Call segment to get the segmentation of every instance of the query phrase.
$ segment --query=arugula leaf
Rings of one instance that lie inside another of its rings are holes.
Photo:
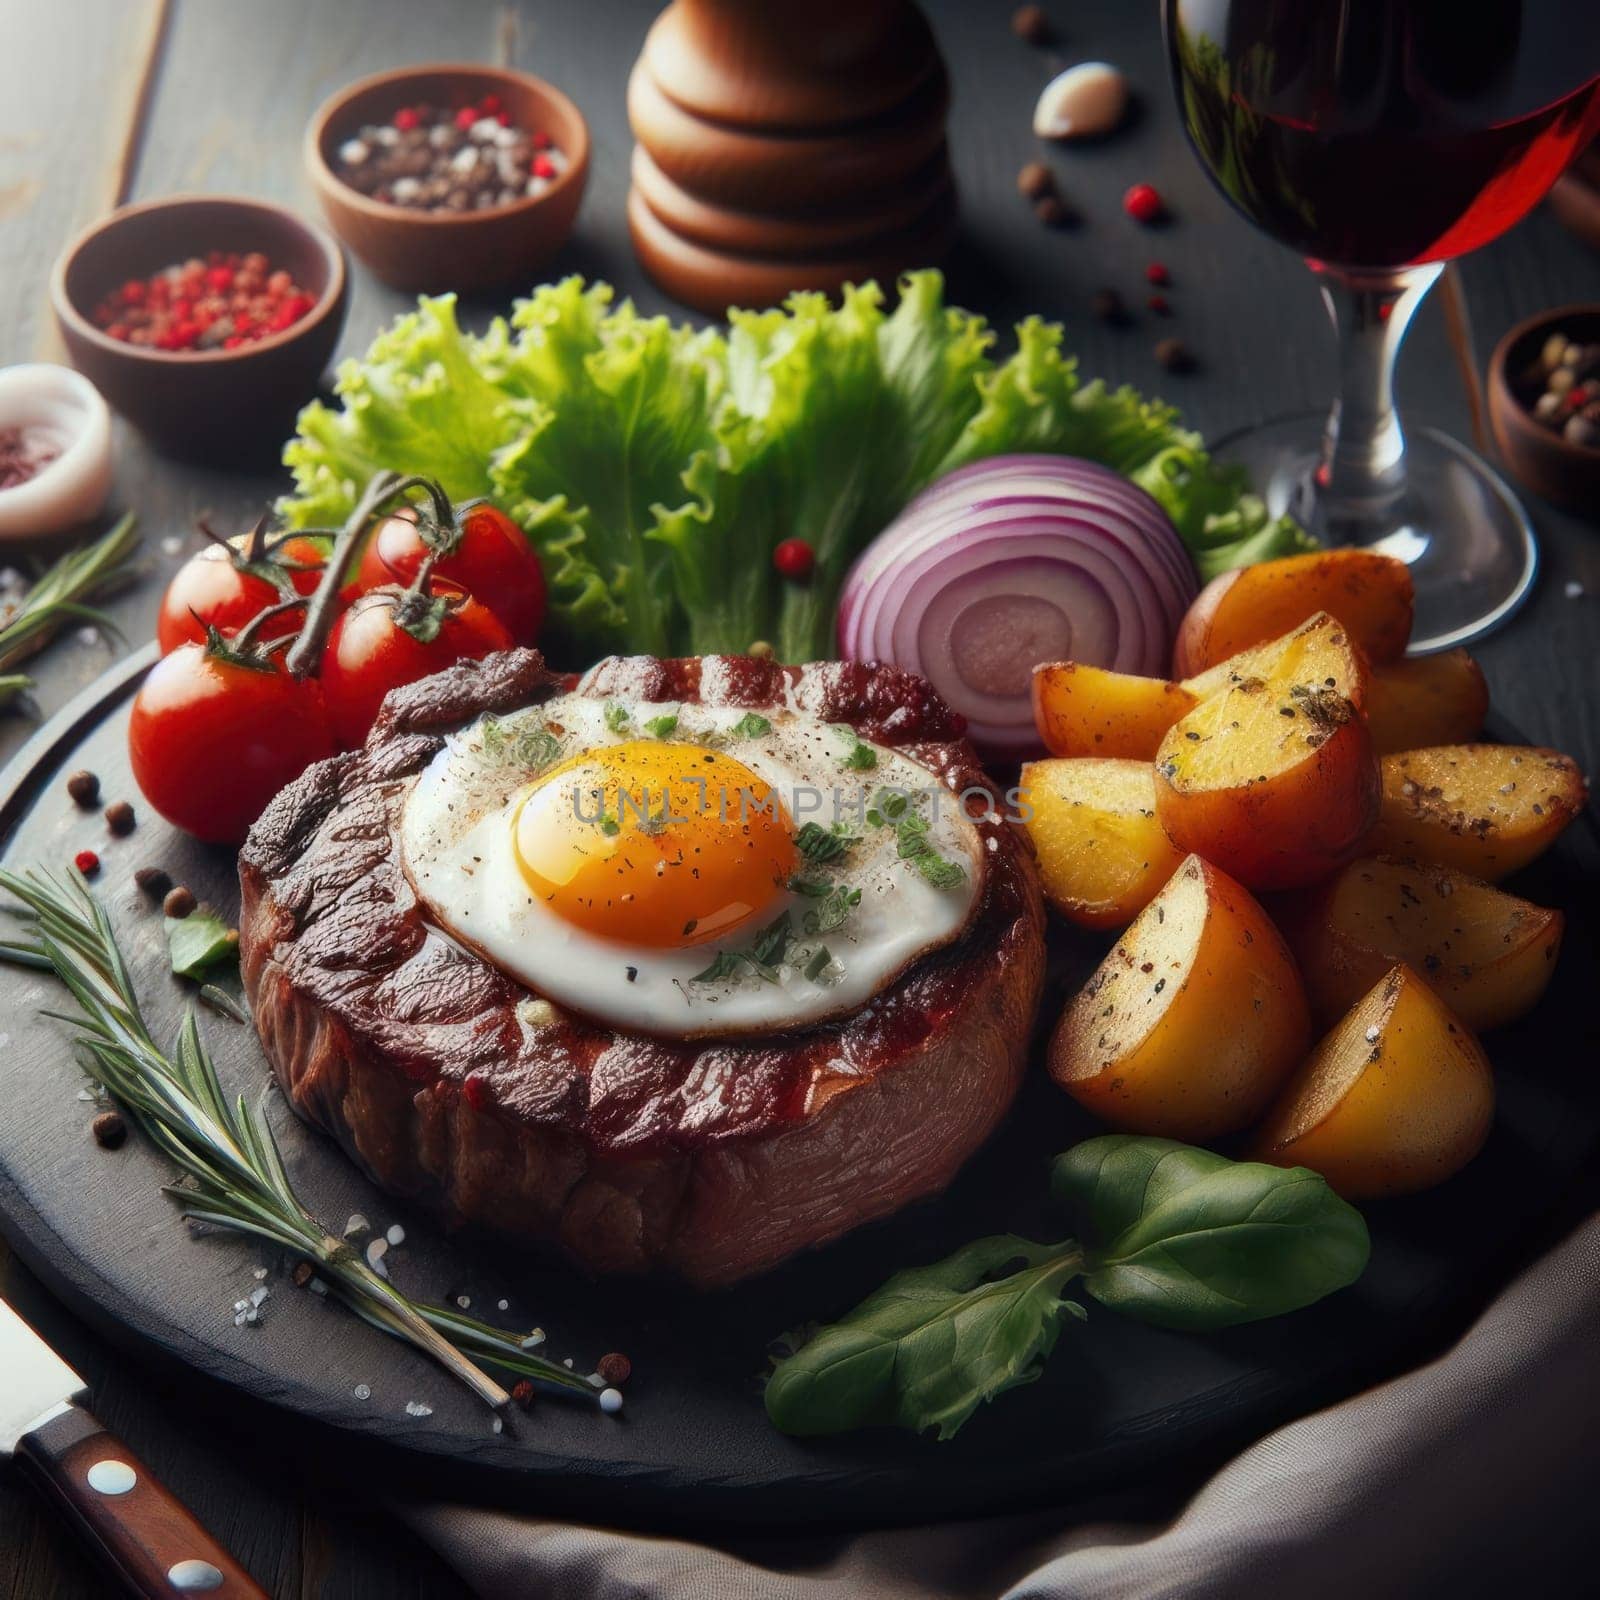
[[[875,283],[846,289],[836,304],[820,293],[793,294],[780,310],[731,312],[727,334],[645,317],[605,285],[573,277],[541,287],[479,337],[460,330],[453,297],[425,298],[338,373],[338,410],[313,401],[284,453],[295,487],[279,508],[294,527],[339,524],[372,474],[384,468],[436,476],[453,498],[489,495],[519,522],[542,557],[551,599],[544,641],[553,656],[585,661],[612,649],[667,655],[744,650],[759,638],[789,662],[829,656],[839,588],[852,561],[921,488],[957,466],[1003,452],[1040,451],[1083,456],[1126,474],[1164,505],[1203,576],[1309,545],[1288,519],[1272,520],[1236,469],[1217,468],[1168,404],[1080,380],[1057,326],[1032,318],[1018,326],[1016,352],[997,364],[984,319],[945,304],[937,272],[907,274],[892,312]],[[784,584],[771,565],[775,545],[801,531],[818,557],[810,583]]]
[[[1271,1317],[1301,1308],[1354,1281],[1365,1268],[1369,1251],[1368,1231],[1360,1213],[1336,1195],[1321,1176],[1307,1169],[1242,1162],[1166,1140],[1110,1134],[1081,1144],[1055,1161],[1052,1192],[1071,1209],[1086,1244],[1085,1289],[1106,1307],[1164,1327],[1200,1332]]]
[[[764,1391],[768,1416],[779,1429],[793,1435],[821,1435],[874,1424],[892,1424],[951,1438],[981,1403],[1010,1388],[1035,1381],[1055,1343],[1065,1315],[1082,1313],[1060,1293],[1080,1263],[1075,1250],[1003,1235],[977,1240],[939,1263],[898,1272],[839,1322],[823,1328],[793,1355],[779,1363]],[[997,1276],[1020,1261],[1022,1270]]]
[[[750,711],[740,718],[730,729],[731,737],[742,739],[750,739],[763,737],[772,731],[772,723],[768,718]]]
[[[836,824],[827,829],[815,822],[809,821],[802,825],[795,835],[795,846],[807,860],[820,864],[839,859],[860,843],[860,837],[848,833],[843,824]]]
[[[238,934],[210,909],[200,906],[183,918],[164,918],[171,968],[179,976],[198,980],[213,967],[238,957]]]
[[[675,731],[680,720],[677,714],[665,714],[647,720],[644,724],[646,731],[654,738],[665,739]]]

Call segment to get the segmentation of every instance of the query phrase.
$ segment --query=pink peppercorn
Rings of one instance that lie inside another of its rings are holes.
[[[1145,275],[1147,282],[1158,287],[1167,286],[1171,280],[1169,268],[1163,263],[1158,261],[1153,261],[1146,266]]]
[[[477,110],[470,106],[466,106],[457,111],[454,120],[457,128],[465,131],[470,129],[479,118]]]
[[[99,856],[94,852],[86,849],[76,853],[74,857],[74,864],[78,871],[85,876],[91,876],[98,872],[100,864]]]
[[[393,127],[402,132],[410,131],[418,126],[420,120],[419,113],[414,108],[406,107],[397,111],[393,118]]]
[[[545,179],[553,179],[557,174],[557,170],[552,160],[546,155],[541,154],[535,157],[531,165],[531,172],[533,176]]]
[[[800,538],[788,538],[774,548],[773,557],[774,568],[782,577],[799,582],[810,576],[814,568],[815,560],[814,550],[808,541]]]
[[[1166,208],[1161,196],[1152,185],[1141,183],[1128,188],[1123,198],[1123,209],[1137,221],[1147,225],[1157,222],[1166,215]]]

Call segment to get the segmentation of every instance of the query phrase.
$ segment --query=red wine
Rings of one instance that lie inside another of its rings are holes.
[[[1381,269],[1441,260],[1478,248],[1524,217],[1600,127],[1600,0],[1244,0],[1165,0],[1166,35],[1186,130],[1205,167],[1226,197],[1256,225],[1317,262]]]

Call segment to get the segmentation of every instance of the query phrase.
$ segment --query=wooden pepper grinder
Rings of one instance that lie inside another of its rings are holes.
[[[802,6],[768,0],[674,0],[654,23],[630,78],[628,104],[635,144],[628,212],[634,247],[646,271],[677,300],[717,316],[731,305],[772,306],[794,289],[836,290],[846,282],[891,281],[901,271],[938,260],[955,234],[956,202],[944,134],[949,81],[928,24],[912,0],[810,0]]]

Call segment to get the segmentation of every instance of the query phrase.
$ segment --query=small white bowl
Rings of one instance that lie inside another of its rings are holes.
[[[0,540],[22,540],[63,533],[93,520],[104,507],[109,494],[112,468],[110,415],[106,403],[92,383],[74,370],[53,364],[33,363],[0,369],[0,430],[25,427],[45,433],[61,453],[27,482],[0,490]]]

